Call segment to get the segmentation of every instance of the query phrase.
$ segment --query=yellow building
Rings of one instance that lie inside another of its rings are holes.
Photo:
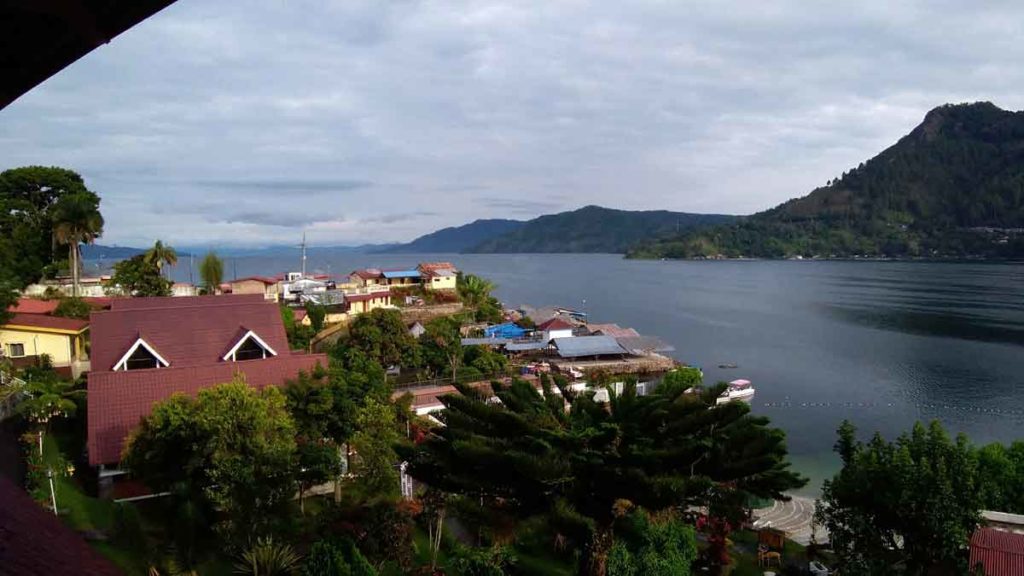
[[[388,308],[393,307],[389,291],[379,291],[359,294],[345,294],[345,301],[348,306],[348,311],[349,315],[355,315],[368,312],[378,308]]]
[[[57,370],[76,379],[81,372],[89,370],[87,346],[88,321],[40,314],[15,314],[7,324],[0,326],[0,347],[5,357],[10,358],[16,366],[25,366],[35,364],[43,354],[48,356]]]
[[[422,283],[425,289],[434,290],[455,290],[457,287],[457,270],[451,263],[445,262],[435,262],[431,263],[421,263],[418,267],[422,277]]]

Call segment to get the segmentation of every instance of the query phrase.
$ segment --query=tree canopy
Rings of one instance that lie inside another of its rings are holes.
[[[199,266],[199,273],[204,291],[208,294],[214,294],[218,292],[223,279],[223,262],[212,250],[205,255]]]
[[[107,286],[120,291],[129,296],[170,296],[173,283],[162,276],[156,264],[143,253],[115,263],[113,274],[107,282]]]
[[[605,405],[595,400],[593,392],[575,394],[559,379],[559,396],[546,378],[542,378],[543,394],[525,381],[491,384],[500,404],[488,402],[486,393],[458,384],[459,394],[442,397],[445,408],[438,416],[445,426],[434,430],[426,441],[414,448],[401,448],[413,476],[441,490],[487,500],[501,514],[520,519],[544,516],[553,528],[582,546],[585,556],[581,569],[590,574],[605,574],[607,556],[615,538],[613,527],[617,509],[624,501],[654,512],[705,503],[720,493],[785,499],[784,491],[804,485],[805,480],[790,470],[782,431],[768,427],[767,419],[753,416],[742,402],[715,406],[719,386],[694,395],[671,389],[639,397],[632,383]],[[567,412],[563,398],[571,405]]]
[[[263,532],[295,492],[293,460],[296,456],[295,427],[286,407],[285,394],[272,386],[258,391],[239,380],[199,391],[195,399],[179,394],[157,404],[128,439],[123,456],[124,465],[148,486],[157,490],[186,491],[210,508],[223,512],[221,529],[237,541],[243,541]]]
[[[67,246],[69,253],[69,266],[73,281],[72,296],[77,296],[81,261],[80,243],[90,244],[103,233],[104,220],[99,210],[99,197],[89,192],[78,192],[61,197],[53,207],[53,232],[56,243]]]
[[[838,556],[843,574],[891,574],[895,575],[962,574],[967,572],[967,544],[978,523],[982,500],[976,460],[971,447],[962,434],[952,441],[936,421],[926,427],[918,423],[910,432],[889,443],[877,434],[867,443],[857,441],[855,428],[847,421],[839,429],[835,450],[842,458],[843,468],[834,478],[825,481],[816,519],[828,529],[832,546]]]

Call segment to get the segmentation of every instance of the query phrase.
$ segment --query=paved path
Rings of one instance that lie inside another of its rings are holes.
[[[793,496],[789,502],[775,501],[771,507],[754,510],[755,528],[772,527],[786,532],[789,538],[801,544],[806,545],[810,542],[812,531],[811,527],[815,508],[815,501],[810,498]],[[828,541],[827,533],[823,527],[818,526],[815,534],[818,544]]]

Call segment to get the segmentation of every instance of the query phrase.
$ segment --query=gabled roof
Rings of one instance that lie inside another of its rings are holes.
[[[970,552],[969,567],[973,568],[978,564],[983,564],[985,576],[1019,576],[1024,575],[1024,534],[1019,534],[987,527],[982,527],[975,531],[970,541]]]
[[[113,366],[113,370],[123,370],[127,368],[127,362],[137,350],[141,348],[147,351],[163,367],[169,367],[169,362],[164,358],[150,345],[140,336],[135,342],[122,356]]]
[[[562,358],[570,358],[591,356],[622,355],[627,353],[611,336],[583,336],[578,337],[554,338],[553,342]]]
[[[448,262],[427,262],[418,264],[418,270],[425,276],[453,276],[458,272],[454,265]]]
[[[44,509],[25,492],[4,477],[0,476],[0,538],[0,572],[13,575],[36,576],[63,574],[73,574],[85,576],[119,576],[123,573],[100,554],[91,548],[82,537],[66,525],[50,511]]]
[[[44,300],[29,298],[18,298],[18,301],[13,305],[8,307],[8,311],[15,313],[30,314],[49,314],[53,312],[59,303],[59,300]]]
[[[557,317],[546,321],[538,325],[537,329],[542,331],[561,330],[572,329],[573,325]]]
[[[30,331],[37,329],[43,331],[57,331],[69,333],[79,333],[84,331],[89,328],[89,321],[77,319],[52,316],[41,314],[15,314],[4,326],[10,328],[20,328]]]
[[[637,337],[641,335],[634,328],[623,328],[614,323],[599,324],[591,323],[587,325],[587,327],[591,334],[612,336],[617,338],[622,337]]]
[[[91,362],[93,371],[109,371],[140,336],[173,367],[196,366],[220,363],[223,353],[236,343],[241,329],[252,330],[274,350],[285,351],[289,349],[278,305],[272,302],[266,302],[260,294],[256,295],[181,297],[134,298],[116,302],[109,311],[93,313],[91,317]]]
[[[243,327],[240,330],[241,334],[236,339],[234,343],[221,358],[223,361],[234,360],[234,355],[241,346],[248,340],[253,340],[271,356],[277,356],[277,352],[263,340],[253,330],[248,330]]]

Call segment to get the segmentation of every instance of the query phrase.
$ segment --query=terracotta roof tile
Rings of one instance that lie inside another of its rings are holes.
[[[73,574],[85,576],[120,576],[122,572],[88,545],[82,537],[66,526],[49,511],[45,510],[35,502],[23,491],[5,478],[0,477],[0,539],[0,573],[21,576],[46,576],[62,574]]]
[[[327,363],[326,354],[283,354],[272,358],[239,362],[221,362],[199,366],[173,367],[143,370],[92,372],[88,374],[87,395],[88,450],[90,465],[111,464],[119,461],[125,438],[151,410],[155,403],[164,400],[176,392],[194,396],[201,389],[231,381],[237,372],[244,375],[249,385],[260,388],[270,385],[281,385],[287,380],[295,378],[300,371],[311,371],[318,363],[326,367]]]
[[[573,325],[561,319],[556,317],[537,325],[537,329],[543,331],[572,329]]]
[[[110,370],[140,336],[173,368],[218,363],[223,352],[235,344],[234,338],[242,327],[253,331],[279,354],[290,350],[277,303],[265,301],[260,293],[255,295],[182,297],[137,298],[114,302],[110,311],[96,312],[91,315],[92,369],[100,372]]]
[[[31,328],[37,328],[59,330],[64,330],[78,332],[85,330],[89,327],[89,321],[77,319],[52,316],[41,314],[14,314],[6,326],[21,326]]]
[[[55,310],[59,302],[58,300],[42,300],[30,298],[19,298],[16,304],[8,307],[8,311],[16,313],[27,314],[50,314]]]

